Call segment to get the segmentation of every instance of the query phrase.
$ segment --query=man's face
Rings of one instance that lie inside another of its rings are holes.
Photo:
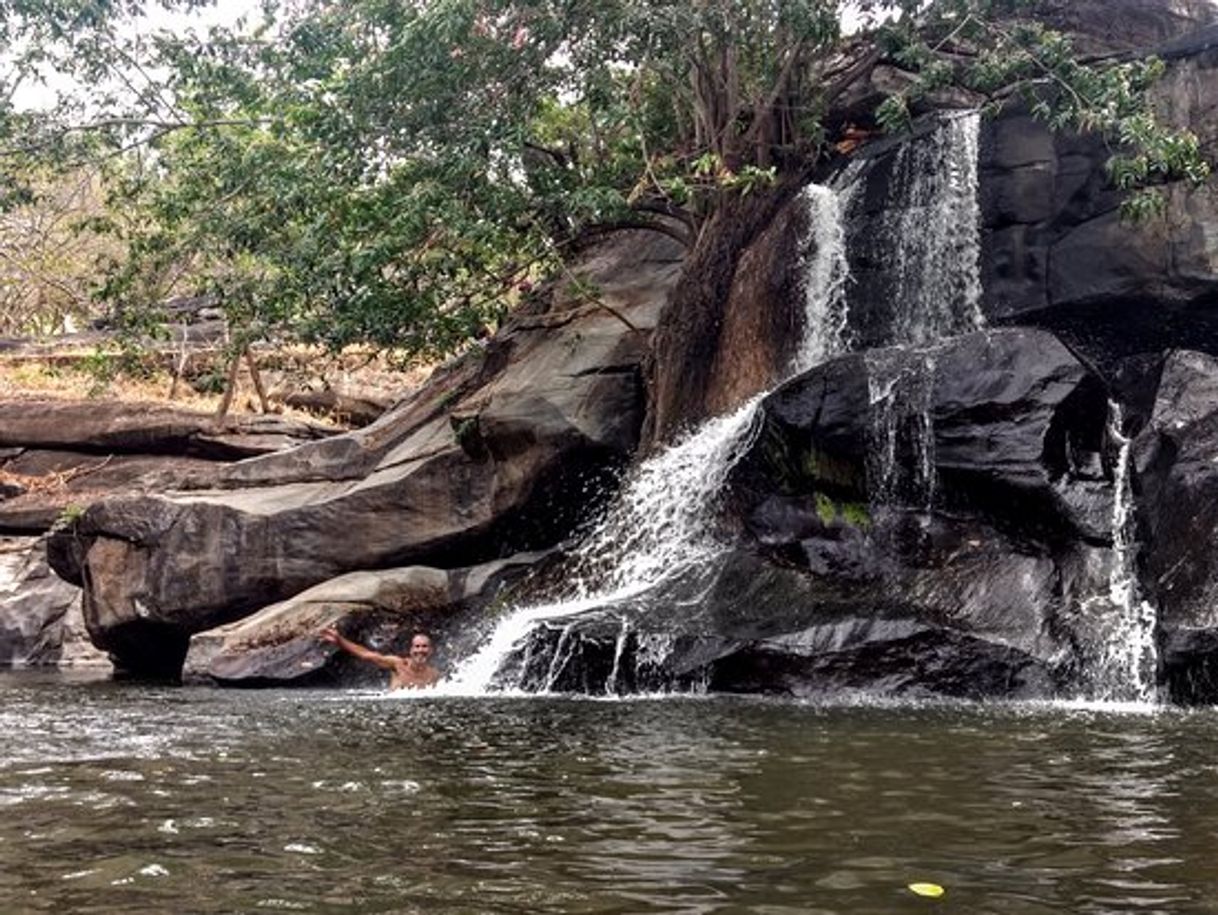
[[[413,638],[410,647],[410,657],[412,661],[421,664],[427,663],[430,657],[432,650],[432,645],[430,640],[427,636],[418,635]]]

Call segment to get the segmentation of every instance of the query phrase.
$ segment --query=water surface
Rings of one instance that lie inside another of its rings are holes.
[[[1036,706],[825,706],[719,698],[666,698],[608,701],[543,698],[401,698],[350,692],[239,692],[133,686],[34,674],[0,675],[0,882],[5,912],[137,912],[836,913],[1218,912],[1218,717],[1209,712],[1158,712]],[[942,900],[919,899],[905,888],[913,881],[932,881],[948,889]]]

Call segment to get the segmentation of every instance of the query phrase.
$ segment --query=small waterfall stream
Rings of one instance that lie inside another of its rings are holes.
[[[1158,698],[1156,675],[1158,661],[1155,634],[1157,616],[1154,606],[1140,595],[1136,570],[1136,530],[1131,475],[1131,439],[1123,434],[1123,411],[1118,403],[1109,402],[1108,433],[1119,448],[1114,469],[1112,520],[1113,556],[1109,567],[1107,600],[1101,602],[1112,621],[1101,630],[1103,637],[1096,663],[1095,678],[1097,698],[1110,701],[1155,702]]]
[[[889,343],[918,347],[981,328],[985,324],[981,309],[980,250],[977,155],[979,142],[980,113],[969,112],[944,119],[944,124],[919,142],[904,143],[897,155],[893,190],[901,196],[886,209],[879,240],[892,259],[888,267],[896,293]]]
[[[930,415],[936,359],[934,345],[958,334],[980,330],[986,324],[981,310],[980,243],[977,158],[980,113],[969,112],[951,117],[921,142],[902,145],[894,166],[896,194],[878,228],[880,247],[892,253],[891,278],[896,294],[885,347],[867,353],[869,400],[873,418],[868,466],[868,487],[873,508],[896,505],[930,511],[935,491],[934,441]]]

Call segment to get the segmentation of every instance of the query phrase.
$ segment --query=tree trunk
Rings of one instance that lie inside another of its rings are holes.
[[[244,349],[244,357],[257,395],[259,400],[260,409],[263,414],[268,414],[270,411],[270,406],[261,375],[249,346]]]
[[[238,350],[232,357],[226,382],[224,393],[216,414],[217,418],[224,418],[230,409],[236,390],[239,369],[242,352]]]
[[[658,322],[647,367],[648,407],[642,438],[645,449],[652,449],[671,440],[676,433],[707,418],[706,392],[713,363],[721,341],[725,310],[741,255],[809,178],[805,170],[783,177],[772,190],[745,195],[725,194],[708,220],[685,261],[682,274]]]

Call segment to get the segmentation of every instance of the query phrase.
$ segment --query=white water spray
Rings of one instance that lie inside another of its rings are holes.
[[[804,252],[805,276],[805,307],[803,339],[791,366],[790,376],[797,375],[845,351],[848,316],[847,289],[850,277],[847,255],[845,214],[855,185],[846,182],[840,190],[818,185],[810,185],[803,191],[810,220],[809,244]]]
[[[712,419],[690,435],[638,466],[605,516],[575,552],[570,594],[559,601],[521,609],[504,617],[487,643],[454,673],[447,687],[453,691],[479,693],[489,688],[504,656],[536,625],[552,618],[574,616],[588,610],[636,596],[696,565],[708,561],[721,550],[711,528],[712,509],[727,476],[750,443],[760,394],[730,414]]]
[[[1105,633],[1097,667],[1104,689],[1103,699],[1123,701],[1152,702],[1157,699],[1156,676],[1158,659],[1155,639],[1156,609],[1140,595],[1137,581],[1135,541],[1136,536],[1130,468],[1131,458],[1131,440],[1124,436],[1122,409],[1113,401],[1109,406],[1109,434],[1118,445],[1118,453],[1114,474],[1114,493],[1112,519],[1113,557],[1109,572],[1108,600],[1113,618]]]
[[[936,355],[932,349],[911,353],[903,348],[889,348],[868,353],[866,360],[871,418],[869,433],[867,467],[868,491],[873,508],[898,505],[928,512],[933,505],[936,482],[934,435],[931,414]],[[898,441],[903,438],[905,442],[904,460],[898,460]]]
[[[884,250],[891,253],[890,269],[895,291],[894,312],[889,343],[922,347],[951,336],[979,329],[985,324],[981,309],[980,248],[980,221],[977,160],[981,114],[970,112],[947,119],[937,130],[915,142],[906,143],[897,154],[891,187],[893,198],[881,229]]]

